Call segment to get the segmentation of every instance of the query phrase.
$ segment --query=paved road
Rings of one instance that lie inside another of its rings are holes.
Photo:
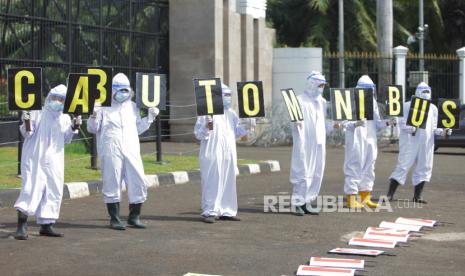
[[[280,159],[283,172],[243,177],[238,178],[238,190],[241,222],[221,222],[211,225],[199,222],[200,184],[196,183],[152,189],[149,194],[149,200],[143,207],[144,219],[150,228],[146,230],[129,229],[121,233],[108,229],[106,212],[100,196],[64,201],[58,227],[66,234],[64,239],[39,238],[35,224],[30,225],[31,237],[28,241],[17,241],[8,236],[15,230],[15,211],[11,209],[0,209],[0,275],[182,275],[187,272],[229,275],[293,275],[299,264],[307,262],[310,256],[328,256],[324,253],[331,248],[344,246],[347,237],[385,220],[393,220],[399,216],[431,218],[454,223],[428,232],[423,238],[410,242],[408,247],[394,249],[395,257],[382,256],[372,259],[374,266],[368,268],[364,275],[464,275],[465,269],[465,185],[465,150],[455,149],[441,149],[436,156],[432,182],[426,189],[425,196],[431,203],[421,208],[403,208],[404,201],[394,205],[394,212],[366,213],[327,213],[316,216],[298,217],[284,213],[263,213],[263,195],[284,195],[291,190],[288,182],[290,151],[289,147],[263,148],[240,148],[238,158],[264,159]],[[322,191],[323,195],[341,195],[343,179],[342,171],[343,153],[342,148],[329,148],[326,171]],[[387,179],[395,163],[397,153],[395,147],[380,150],[377,167],[376,195],[384,194],[387,187]],[[409,185],[398,192],[399,198],[411,198],[412,189]],[[182,146],[167,145],[168,149],[192,149],[193,145],[186,144]]]

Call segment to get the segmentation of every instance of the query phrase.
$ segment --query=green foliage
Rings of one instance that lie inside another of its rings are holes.
[[[306,46],[321,47],[326,51],[338,51],[338,0],[268,0],[267,20],[269,25],[276,29],[277,35],[277,44],[282,47],[297,47]],[[426,52],[445,52],[453,53],[465,44],[465,1],[455,0],[448,1],[444,0],[424,1],[424,22],[429,25],[429,30],[426,36],[425,47]],[[353,1],[344,1],[344,21],[345,29],[344,38],[346,51],[376,51],[377,47],[376,28],[376,1],[370,0],[355,0]],[[409,47],[412,52],[418,52],[418,42],[407,46],[407,38],[417,33],[418,23],[418,1],[393,0],[394,30],[394,45],[404,45]]]

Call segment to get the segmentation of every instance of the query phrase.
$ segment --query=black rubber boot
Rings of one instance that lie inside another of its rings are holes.
[[[18,218],[17,229],[14,237],[18,240],[26,240],[28,239],[27,226],[27,220],[28,216],[20,211],[17,211]]]
[[[116,230],[124,230],[126,229],[125,225],[121,222],[119,215],[120,206],[119,202],[115,202],[117,203],[107,203],[107,209],[110,216],[110,228]]]
[[[311,207],[310,203],[308,203],[308,206],[310,206],[310,211],[307,207],[307,204],[304,204],[302,207],[303,210],[305,214],[315,215],[319,215],[319,212],[315,210],[313,210],[312,205]]]
[[[396,191],[396,190],[400,184],[394,179],[390,179],[390,183],[389,188],[387,195],[389,201],[392,201],[394,199],[394,195]]]
[[[305,212],[303,207],[306,205],[304,204],[305,205],[297,206],[296,204],[295,208],[294,215],[299,216],[304,216]]]
[[[426,202],[422,197],[422,194],[425,182],[424,181],[415,186],[414,191],[414,193],[413,202],[425,204],[427,204],[427,200]]]
[[[52,226],[54,224],[42,224],[40,229],[39,233],[41,236],[56,237],[64,237],[64,234],[62,233],[55,232]]]
[[[220,215],[219,220],[230,221],[241,221],[241,219],[237,216],[221,216]]]
[[[138,203],[140,204],[129,204],[129,208],[128,225],[129,225],[135,228],[145,229],[146,227],[146,225],[141,222],[140,219],[140,215],[141,211],[142,203]]]

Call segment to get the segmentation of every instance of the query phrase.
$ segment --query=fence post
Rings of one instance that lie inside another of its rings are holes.
[[[22,120],[22,114],[21,112],[17,112],[19,113],[18,121],[19,119],[18,126],[18,145],[17,154],[18,152],[17,158],[18,162],[17,171],[17,175],[20,176],[21,174],[21,161],[23,142],[23,138],[21,133],[19,129],[20,124],[21,126]]]
[[[393,53],[395,57],[395,84],[397,85],[401,85],[403,88],[403,98],[405,102],[406,86],[406,57],[409,49],[403,46],[398,46],[394,48],[393,49]]]
[[[96,135],[92,135],[91,144],[91,169],[96,170],[98,170],[97,161],[98,163],[97,146]]]
[[[161,121],[160,116],[157,116],[156,119],[156,163],[161,164],[163,164],[162,157],[162,151],[161,136],[162,132],[161,131]]]
[[[461,49],[456,50],[458,56],[460,60],[459,67],[459,96],[460,104],[465,104],[465,47],[459,48]]]

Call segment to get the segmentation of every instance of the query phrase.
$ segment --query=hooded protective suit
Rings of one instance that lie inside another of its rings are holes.
[[[64,100],[67,89],[65,85],[58,85],[51,90],[46,98],[45,105],[42,111],[30,111],[31,131],[26,131],[24,122],[20,127],[20,131],[25,139],[22,150],[21,165],[22,188],[18,199],[15,204],[15,208],[19,211],[28,216],[35,215],[37,219],[37,223],[43,225],[50,224],[54,224],[59,217],[60,208],[63,194],[64,178],[64,146],[72,141],[73,135],[78,132],[72,129],[72,123],[70,116],[62,113],[62,105],[51,99],[57,97]]]
[[[345,149],[344,172],[345,176],[344,189],[344,194],[351,195],[357,194],[362,191],[372,192],[373,188],[375,176],[374,168],[377,156],[377,129],[381,128],[385,128],[389,125],[389,121],[380,119],[378,107],[375,97],[373,97],[373,120],[357,122],[349,122],[347,121],[342,124],[346,127],[345,138]],[[356,88],[372,88],[376,96],[375,85],[369,76],[364,75],[358,80]]]
[[[301,122],[294,123],[292,127],[293,147],[290,174],[290,181],[293,186],[292,199],[292,205],[299,206],[309,203],[317,198],[319,193],[325,166],[326,142],[326,132],[332,129],[331,125],[325,123],[326,105],[326,100],[322,97],[323,89],[322,85],[326,84],[325,76],[318,72],[313,72],[307,79],[306,88],[303,94],[296,96],[299,102],[301,107],[304,120]]]
[[[231,91],[226,85],[222,85],[224,111],[223,115],[203,116],[199,116],[196,122],[194,130],[195,137],[200,141],[200,149],[199,156],[202,187],[202,195],[201,208],[203,217],[235,217],[237,214],[236,176],[237,164],[236,139],[246,135],[249,131],[246,126],[240,124],[240,120],[235,112],[231,107]],[[213,130],[208,130],[207,123],[212,120],[213,124]]]
[[[405,184],[407,175],[414,162],[417,162],[412,174],[412,184],[415,186],[423,182],[430,182],[433,164],[434,142],[434,135],[445,135],[445,130],[441,128],[437,128],[438,110],[434,104],[430,105],[425,129],[417,128],[406,125],[411,102],[404,103],[404,116],[399,119],[400,134],[399,141],[399,154],[397,164],[390,178],[397,181],[401,185]],[[426,83],[422,82],[416,87],[415,95],[420,98],[431,99],[431,89]]]
[[[97,138],[97,145],[98,152],[101,162],[101,170],[103,181],[103,194],[105,203],[116,203],[121,201],[121,192],[124,182],[127,188],[129,201],[130,204],[139,204],[145,202],[147,195],[147,185],[142,161],[140,153],[139,135],[148,130],[156,115],[149,111],[149,116],[141,119],[139,111],[134,102],[130,100],[132,94],[130,86],[129,79],[123,73],[118,73],[113,78],[112,95],[112,103],[111,107],[102,107],[96,110],[95,114],[88,119],[87,128],[90,133],[96,134]],[[122,89],[127,89],[129,94],[118,92]]]

